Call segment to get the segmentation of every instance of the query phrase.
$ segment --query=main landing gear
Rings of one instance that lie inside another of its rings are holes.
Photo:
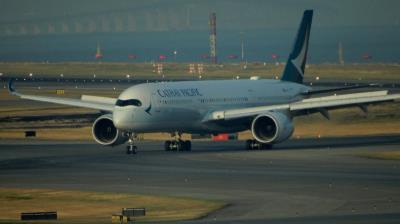
[[[137,147],[138,146],[134,145],[134,142],[137,136],[133,133],[127,133],[128,137],[128,145],[126,147],[126,154],[136,154],[137,152]]]
[[[176,140],[169,141],[165,141],[165,146],[164,144],[165,151],[191,151],[191,141],[187,140],[185,141],[181,139],[181,133],[177,132],[173,134],[171,134],[175,139]]]
[[[255,140],[247,140],[246,143],[246,149],[249,150],[259,150],[268,149],[272,149],[273,145],[271,144],[261,143]]]

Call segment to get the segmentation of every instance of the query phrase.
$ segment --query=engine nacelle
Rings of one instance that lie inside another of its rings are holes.
[[[251,127],[252,134],[255,139],[259,142],[268,144],[271,143],[278,143],[283,141],[289,138],[293,134],[294,128],[293,124],[290,118],[283,113],[275,112],[268,113],[262,114],[254,118]]]
[[[111,114],[107,114],[102,116],[101,116],[95,120],[95,121],[92,128],[92,134],[96,142],[103,145],[108,146],[114,146],[119,145],[125,143],[128,139],[129,138],[125,135],[114,126]]]

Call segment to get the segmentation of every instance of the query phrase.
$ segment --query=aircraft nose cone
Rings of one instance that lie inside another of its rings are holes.
[[[113,114],[113,120],[114,126],[118,129],[123,129],[121,130],[127,129],[129,128],[129,124],[130,124],[132,120],[131,118],[132,116],[128,115],[130,114],[124,111],[120,111],[116,110]]]
[[[120,129],[120,127],[121,127],[123,123],[121,119],[117,116],[116,117],[114,113],[113,119],[113,123],[116,128]]]

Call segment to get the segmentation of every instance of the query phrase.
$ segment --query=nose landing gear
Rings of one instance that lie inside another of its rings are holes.
[[[136,154],[137,152],[137,146],[135,146],[134,142],[137,136],[133,133],[129,132],[128,134],[127,132],[128,138],[128,145],[126,147],[126,154]]]
[[[137,148],[138,147],[133,145],[129,145],[126,147],[127,151],[126,149],[126,154],[136,154],[137,152],[136,153]]]
[[[164,147],[165,149],[165,151],[191,151],[191,141],[187,140],[185,141],[181,139],[181,133],[177,132],[170,135],[175,138],[175,140],[169,141],[165,141]]]

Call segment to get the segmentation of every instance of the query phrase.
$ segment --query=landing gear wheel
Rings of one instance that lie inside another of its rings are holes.
[[[255,140],[250,140],[252,139],[246,141],[246,149],[249,150],[253,150],[260,149],[260,143],[259,143]]]
[[[171,143],[172,145],[171,141],[165,141],[164,147],[165,151],[171,151]]]
[[[273,145],[274,144],[262,143],[261,143],[255,140],[246,140],[246,149],[249,150],[259,150],[272,149]]]
[[[261,144],[261,149],[268,150],[268,149],[272,149],[273,145],[271,144]]]
[[[136,154],[136,151],[137,147],[133,145],[129,145],[125,148],[127,149],[126,153],[129,154]]]
[[[137,148],[138,147],[134,145],[136,144],[134,144],[137,137],[135,133],[131,132],[128,132],[124,134],[128,137],[128,145],[126,147],[126,154],[130,155],[131,154],[136,154]]]
[[[184,143],[185,147],[186,152],[187,151],[191,151],[191,141],[187,140],[184,142],[185,144]]]
[[[177,151],[185,151],[186,150],[186,146],[185,142],[180,140],[181,141],[177,141],[176,144]]]
[[[246,150],[253,150],[253,141],[251,140],[246,140]]]
[[[185,141],[181,139],[182,133],[177,131],[173,133],[171,133],[171,137],[175,139],[171,141],[166,141],[164,147],[166,152],[167,151],[191,151],[191,141],[187,140]]]
[[[191,151],[191,141],[186,140],[186,141],[179,140],[177,141],[165,141],[164,146],[165,151]]]

